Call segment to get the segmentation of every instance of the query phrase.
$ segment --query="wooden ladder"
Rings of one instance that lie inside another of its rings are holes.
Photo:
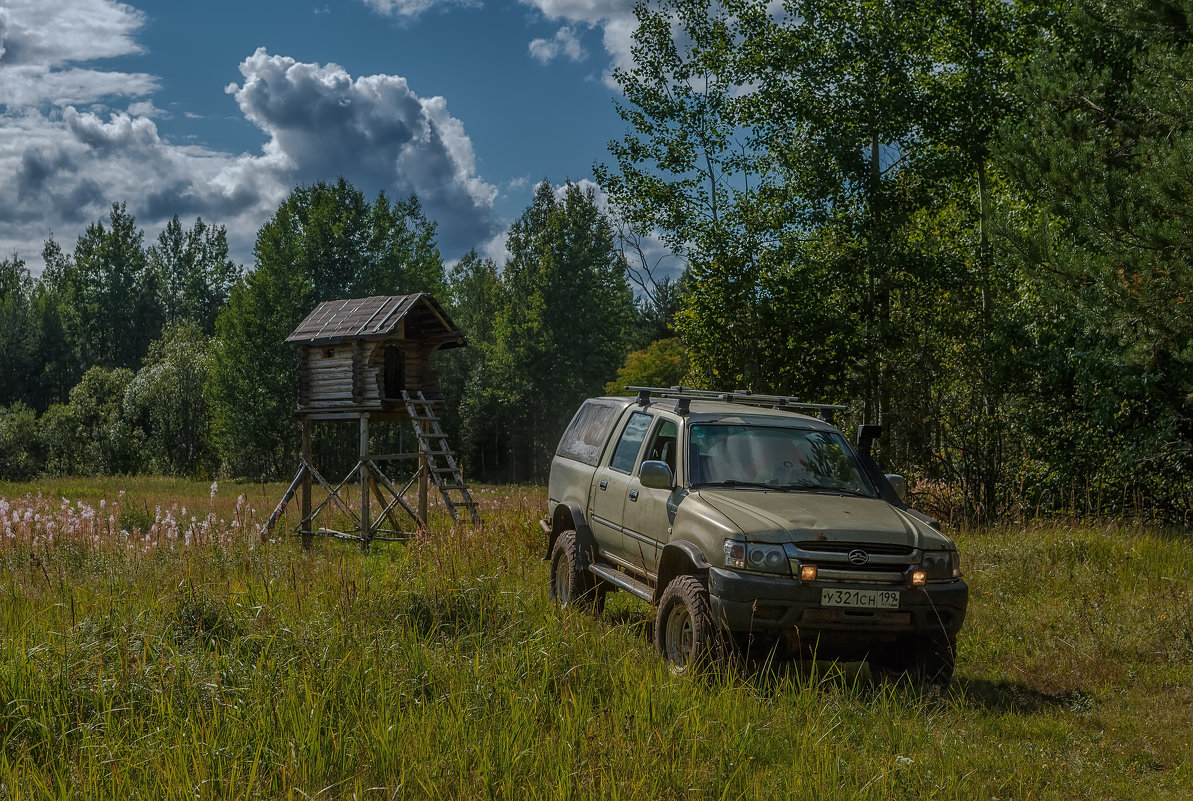
[[[421,391],[411,394],[403,389],[402,396],[418,439],[420,451],[425,457],[430,478],[439,491],[454,522],[460,522],[459,509],[466,509],[472,523],[480,523],[480,518],[476,504],[462,478],[462,474],[430,401],[426,399]]]

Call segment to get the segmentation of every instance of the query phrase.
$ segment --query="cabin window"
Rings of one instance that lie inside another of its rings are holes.
[[[335,354],[335,349],[330,347],[323,350],[323,356],[326,358],[333,358]]]
[[[386,399],[400,399],[402,391],[405,387],[404,364],[404,355],[398,347],[390,345],[385,348],[384,357],[383,395]]]

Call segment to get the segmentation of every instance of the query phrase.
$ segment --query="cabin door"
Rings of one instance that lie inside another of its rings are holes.
[[[405,389],[404,363],[405,359],[401,349],[396,346],[390,345],[385,348],[384,357],[384,367],[383,390],[385,399],[401,399],[403,389]]]

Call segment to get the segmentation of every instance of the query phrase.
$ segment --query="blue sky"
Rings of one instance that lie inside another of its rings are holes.
[[[68,251],[87,224],[104,217],[112,202],[126,202],[151,240],[174,213],[188,224],[196,216],[227,227],[235,258],[249,266],[256,232],[294,185],[345,175],[371,198],[381,188],[394,197],[416,192],[440,228],[440,248],[450,261],[471,248],[500,257],[508,224],[530,202],[535,182],[591,181],[593,161],[605,159],[605,142],[625,130],[615,111],[610,69],[627,61],[634,17],[628,0],[297,0],[184,3],[162,0],[0,0],[0,254],[18,254],[37,273],[43,241],[51,233]]]

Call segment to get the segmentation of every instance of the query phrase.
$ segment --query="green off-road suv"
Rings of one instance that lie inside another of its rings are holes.
[[[735,652],[769,653],[776,647],[786,656],[867,660],[876,674],[944,684],[952,678],[957,634],[964,620],[968,597],[954,543],[927,517],[903,503],[903,479],[880,472],[869,455],[878,426],[860,426],[856,451],[832,424],[800,412],[828,413],[844,407],[797,403],[782,397],[635,387],[638,398],[597,397],[582,404],[560,441],[549,475],[549,517],[540,522],[547,537],[551,595],[559,604],[601,610],[606,592],[621,588],[657,606],[654,645],[676,667],[720,662]]]

